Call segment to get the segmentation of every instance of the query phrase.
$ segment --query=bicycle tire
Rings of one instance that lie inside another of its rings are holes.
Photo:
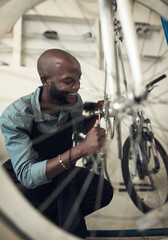
[[[65,239],[69,239],[70,237],[69,233],[68,236],[64,236]],[[63,236],[60,237],[61,240],[63,238]],[[4,183],[5,186],[7,185]],[[19,17],[21,14],[20,15],[18,14]],[[12,26],[13,24],[10,24]],[[57,231],[57,229],[54,230]],[[19,12],[19,9],[18,9]],[[12,187],[12,184],[11,184]],[[29,218],[32,219],[32,218]],[[13,220],[16,221],[16,220]],[[23,11],[22,12],[23,13]],[[3,19],[3,20],[5,20]],[[62,234],[64,233],[64,232]],[[44,236],[43,237],[44,238]],[[50,236],[50,237],[52,237]],[[10,12],[10,11],[9,12]],[[2,16],[2,15],[1,15]],[[7,29],[7,28],[6,28]],[[44,228],[45,229],[45,228]],[[27,231],[28,232],[28,231]],[[27,233],[28,234],[28,233]],[[51,235],[51,234],[50,234]]]
[[[136,2],[142,5],[143,5],[148,8],[155,12],[161,16],[165,19],[168,20],[167,9],[168,2],[165,0],[166,1],[162,0],[158,1],[148,0],[133,0]]]
[[[153,197],[154,202],[155,196],[154,198],[155,193],[154,191],[152,195],[151,193],[155,190],[148,189],[145,188],[145,183],[142,182],[142,180],[138,179],[138,183],[136,180],[136,185],[133,183],[129,166],[129,162],[132,161],[129,156],[130,156],[130,149],[131,147],[130,142],[131,142],[129,137],[128,137],[125,142],[123,148],[123,158],[121,162],[121,166],[123,178],[126,188],[130,197],[132,201],[135,205],[141,212],[146,213],[151,210],[161,206],[162,205],[166,202],[168,201],[168,190],[164,196],[164,200],[163,200],[157,204],[150,205],[150,202],[145,203],[145,199],[146,201],[149,196],[149,201],[150,201],[150,197]],[[167,189],[168,177],[168,158],[166,153],[163,147],[157,139],[155,137],[155,142],[156,148],[161,158],[160,159],[161,163],[164,168],[166,175],[166,187]],[[160,180],[159,187],[161,188],[163,187]],[[144,191],[144,195],[142,193],[142,196],[140,194],[141,190]],[[146,144],[148,140],[144,139],[142,140],[145,141]],[[156,189],[156,190],[157,191],[161,191],[161,189]],[[145,195],[146,198],[141,198]],[[140,188],[138,190],[138,184]]]

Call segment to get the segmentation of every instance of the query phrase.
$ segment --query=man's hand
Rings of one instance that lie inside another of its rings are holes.
[[[93,128],[88,132],[83,142],[81,143],[83,150],[84,155],[87,155],[92,154],[96,152],[101,149],[103,145],[106,140],[106,138],[105,129],[103,128],[98,127],[99,122],[97,119],[96,121]]]
[[[95,125],[96,121],[96,120],[98,117],[98,116],[94,114],[89,117],[85,119],[85,124],[84,122],[85,129],[88,133],[90,129]],[[101,100],[96,103],[94,103],[94,111],[98,111],[99,110],[101,111],[104,105],[104,100]],[[93,109],[92,110],[93,112]]]
[[[84,110],[87,112],[92,112],[100,110],[102,110],[102,109],[104,105],[104,100],[101,100],[96,103],[94,102],[85,102],[84,105]]]
[[[95,110],[102,110],[104,105],[104,100],[100,100],[96,103],[96,107]]]

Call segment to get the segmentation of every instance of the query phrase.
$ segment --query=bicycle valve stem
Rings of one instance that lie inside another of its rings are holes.
[[[95,115],[99,116],[98,117],[98,123],[99,121],[98,126],[100,129],[101,121],[101,111],[99,110],[97,111],[95,111]]]
[[[98,126],[100,129],[101,121],[101,116],[100,109],[98,115],[98,119],[99,123]]]

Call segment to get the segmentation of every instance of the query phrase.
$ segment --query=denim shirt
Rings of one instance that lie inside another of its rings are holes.
[[[77,101],[71,110],[65,111],[61,111],[58,117],[54,117],[54,116],[43,113],[41,110],[39,101],[40,93],[42,87],[38,87],[36,91],[26,96],[22,97],[11,104],[5,109],[1,116],[0,121],[1,131],[5,138],[5,142],[7,151],[9,155],[16,175],[18,179],[25,187],[30,188],[34,188],[40,185],[45,184],[51,181],[47,179],[46,172],[46,164],[48,159],[39,162],[37,152],[33,148],[33,142],[30,138],[31,133],[32,125],[34,121],[36,122],[39,130],[45,134],[56,130],[56,128],[66,123],[69,112],[72,118],[75,122],[73,125],[73,131],[77,131],[84,132],[83,121],[79,124],[78,120],[82,118],[83,104],[80,95],[77,96]]]

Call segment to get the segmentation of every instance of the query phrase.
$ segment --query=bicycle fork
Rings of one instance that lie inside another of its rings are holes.
[[[152,171],[154,174],[158,172],[160,168],[159,157],[155,142],[154,134],[153,134],[150,120],[147,118],[145,121],[147,125],[146,132],[148,136],[150,142],[149,153],[149,160],[151,156],[151,152],[152,152],[154,160],[155,166]]]
[[[142,136],[141,140],[139,140],[137,138],[132,147],[132,158],[134,159],[133,164],[133,171],[132,173],[134,177],[135,175],[136,177],[137,171],[140,179],[144,179],[145,176],[149,176],[149,178],[151,174],[155,174],[159,171],[160,167],[158,152],[156,146],[154,136],[152,132],[148,127],[150,126],[146,127],[143,127]],[[149,168],[150,160],[151,162],[153,157],[154,163],[154,167],[150,170]],[[147,141],[150,144],[148,145],[147,146]]]

